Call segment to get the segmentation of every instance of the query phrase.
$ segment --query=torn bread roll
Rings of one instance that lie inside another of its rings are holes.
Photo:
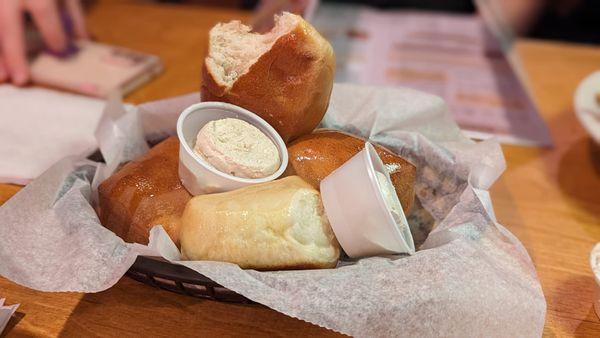
[[[286,143],[315,129],[322,119],[328,106],[335,72],[335,57],[331,45],[308,23],[299,16],[285,12],[280,16],[275,16],[276,25],[269,33],[261,34],[251,32],[251,28],[236,21],[217,25],[211,29],[209,36],[209,52],[203,67],[201,94],[202,101],[218,101],[231,103],[252,111],[268,122],[281,136]]]
[[[183,258],[187,260],[202,260],[233,262],[243,268],[266,270],[328,268],[335,267],[339,257],[340,249],[324,212],[319,192],[299,177],[292,176],[278,180],[219,194],[203,195],[195,197],[188,203],[182,217],[180,239]]]
[[[288,145],[289,164],[284,175],[299,175],[318,190],[322,180],[364,148],[366,140],[340,131],[322,129],[300,138]],[[389,173],[397,195],[403,208],[404,213],[408,215],[414,201],[414,187],[416,179],[416,167],[412,164],[386,148],[373,143],[377,152]]]

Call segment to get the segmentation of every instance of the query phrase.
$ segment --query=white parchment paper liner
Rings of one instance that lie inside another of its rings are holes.
[[[4,298],[0,298],[0,336],[6,327],[12,316],[17,310],[19,306],[19,304],[9,305],[11,306],[5,306],[4,304],[5,300]]]
[[[540,336],[543,329],[546,305],[534,267],[526,251],[517,239],[496,221],[487,190],[506,167],[499,144],[492,141],[474,143],[465,138],[448,116],[443,101],[437,97],[407,89],[376,88],[336,84],[323,126],[344,130],[367,137],[392,149],[417,165],[416,204],[408,219],[417,245],[422,244],[415,256],[378,257],[343,263],[337,269],[265,272],[241,269],[233,264],[214,262],[180,262],[244,296],[288,315],[340,332],[357,336],[520,336]],[[173,127],[179,107],[197,100],[195,95],[142,105],[139,109],[110,104],[98,134],[102,136],[101,144],[109,163],[105,165],[87,160],[68,158],[59,162],[0,208],[0,275],[22,285],[42,291],[97,292],[108,288],[118,281],[132,264],[138,254],[159,255],[174,261],[179,260],[179,253],[161,227],[153,228],[149,247],[126,243],[101,225],[90,203],[94,200],[94,188],[116,168],[115,163],[134,158],[147,149],[141,140],[140,113],[148,135],[168,134]]]

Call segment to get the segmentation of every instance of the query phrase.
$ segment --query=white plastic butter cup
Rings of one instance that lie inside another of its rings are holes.
[[[386,254],[395,254],[404,253],[413,254],[415,251],[413,239],[404,213],[401,209],[400,224],[397,224],[391,212],[386,205],[383,194],[379,187],[376,176],[376,171],[383,173],[389,181],[390,177],[371,143],[366,142],[365,148],[328,176],[321,181],[320,189],[325,210],[333,230],[341,246],[349,256],[355,258]]]
[[[245,109],[231,104],[219,102],[201,102],[193,105],[185,109],[181,114],[177,122],[177,133],[180,141],[179,162],[179,177],[184,187],[193,195],[222,192],[233,190],[254,184],[262,183],[274,180],[280,176],[285,170],[288,162],[288,153],[284,142],[278,133],[265,121],[255,114]],[[201,128],[210,121],[217,120],[225,118],[235,118],[246,121],[257,128],[273,141],[279,152],[281,164],[276,172],[266,177],[254,179],[237,177],[220,171],[213,166],[193,151],[197,135]]]

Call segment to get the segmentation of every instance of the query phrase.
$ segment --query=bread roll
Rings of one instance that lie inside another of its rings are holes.
[[[319,190],[320,181],[364,148],[365,140],[349,134],[332,130],[319,130],[304,136],[288,145],[289,163],[285,175],[299,175],[314,187]],[[397,195],[402,205],[404,212],[408,214],[414,201],[414,186],[416,178],[416,169],[414,165],[380,145],[374,144],[376,150],[388,170]]]
[[[293,176],[271,182],[255,185],[224,193],[195,196],[187,205],[182,217],[180,238],[183,257],[188,260],[207,260],[231,262],[243,268],[266,270],[324,268],[336,267],[340,252],[339,247],[325,215],[319,193],[301,178]]]
[[[219,101],[231,103],[247,109],[259,115],[275,128],[286,142],[313,131],[322,119],[328,106],[335,72],[335,57],[331,45],[308,23],[299,16],[287,13],[275,17],[276,25],[269,33],[263,34],[251,33],[251,28],[236,21],[217,25],[211,29],[209,39],[209,52],[203,67],[201,92],[202,101]]]
[[[178,174],[178,166],[179,142],[177,137],[170,137],[154,147],[146,154],[137,160],[130,162],[102,183],[98,187],[99,197],[98,213],[101,223],[126,241],[147,244],[149,237],[149,231],[154,225],[161,224],[174,242],[178,245],[179,241],[179,221],[186,204],[192,196],[181,184]]]

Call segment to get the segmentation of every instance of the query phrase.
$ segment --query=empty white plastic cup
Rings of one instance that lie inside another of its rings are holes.
[[[197,195],[230,191],[250,185],[272,181],[279,177],[285,170],[288,163],[288,154],[286,146],[280,135],[264,120],[257,115],[243,108],[231,104],[219,102],[201,102],[193,105],[185,109],[179,117],[177,124],[177,132],[180,143],[179,160],[179,177],[184,187],[193,195]],[[278,149],[281,161],[280,166],[276,172],[266,177],[254,179],[237,177],[220,171],[214,167],[203,158],[193,151],[197,135],[201,128],[211,121],[225,118],[235,118],[248,122],[269,137]]]
[[[597,97],[600,86],[600,70],[599,70],[592,73],[580,82],[575,92],[573,100],[575,110],[575,114],[585,129],[596,143],[600,145],[600,106],[597,101]]]
[[[320,188],[324,207],[328,218],[339,243],[349,256],[355,258],[389,254],[398,254],[403,253],[414,254],[415,248],[411,232],[404,213],[400,210],[400,218],[397,223],[386,203],[383,194],[377,181],[376,172],[381,172],[390,180],[389,174],[373,146],[367,142],[365,148],[321,181]]]

